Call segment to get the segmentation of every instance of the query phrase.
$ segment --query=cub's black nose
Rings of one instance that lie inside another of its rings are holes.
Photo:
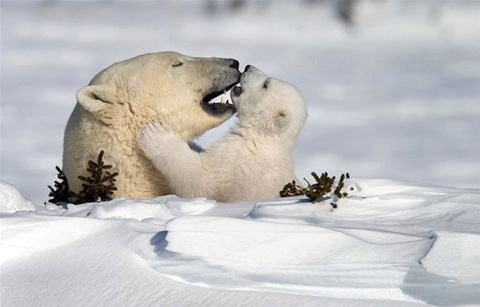
[[[246,72],[247,71],[251,68],[251,65],[248,65],[246,66],[244,71]]]
[[[230,67],[234,68],[235,69],[239,69],[239,61],[238,61],[234,59],[232,59],[232,64],[231,62]]]

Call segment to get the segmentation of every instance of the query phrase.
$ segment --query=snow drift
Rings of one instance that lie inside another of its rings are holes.
[[[237,305],[246,302],[250,305],[280,304],[285,305],[328,305],[349,304],[383,306],[389,302],[402,305],[432,304],[445,305],[476,304],[480,302],[480,268],[476,262],[480,256],[480,190],[467,190],[428,186],[391,181],[358,179],[351,182],[357,188],[348,197],[339,201],[337,209],[332,209],[327,201],[313,204],[301,197],[265,201],[224,204],[205,199],[181,199],[172,195],[149,200],[117,199],[106,203],[70,205],[67,210],[50,205],[33,210],[1,214],[2,233],[0,262],[2,273],[2,302],[9,306],[45,306],[53,304],[84,305],[133,305],[154,306],[160,304],[190,305],[207,304]],[[2,185],[2,194],[15,193],[10,185]],[[0,210],[7,211],[13,206],[2,199]]]

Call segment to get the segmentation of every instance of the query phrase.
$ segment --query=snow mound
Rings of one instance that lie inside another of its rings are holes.
[[[32,202],[24,198],[17,189],[13,186],[3,181],[0,181],[0,213],[13,213],[19,211],[30,211],[38,209]]]
[[[480,259],[480,237],[478,234],[458,233],[441,231],[437,233],[438,237],[432,249],[422,261],[423,266],[429,271],[436,274],[450,278],[457,281],[470,284],[474,284],[479,282],[480,272],[480,267],[477,260]],[[444,251],[450,251],[447,253]]]
[[[167,196],[155,198],[150,200],[138,200],[116,199],[101,206],[93,206],[90,216],[103,219],[112,218],[120,219],[151,220],[158,220],[167,221],[176,217],[186,215],[199,214],[214,207],[216,202],[205,199],[193,199],[190,201],[185,201],[174,195],[167,195]]]
[[[109,202],[70,205],[65,209],[50,205],[32,212],[21,211],[0,215],[2,235],[0,261],[2,272],[2,298],[8,306],[47,306],[53,303],[61,305],[140,305],[145,306],[176,305],[181,301],[190,306],[203,302],[207,305],[238,305],[246,302],[250,305],[301,305],[324,306],[353,305],[384,306],[390,304],[412,306],[417,304],[452,305],[469,305],[480,303],[480,272],[477,264],[480,253],[480,191],[430,186],[383,180],[356,179],[349,182],[353,188],[348,197],[338,200],[338,209],[332,209],[328,200],[313,204],[303,197],[225,204],[205,199],[183,199],[170,195],[148,200],[117,199]],[[2,185],[2,193],[10,191],[12,186]],[[63,294],[49,297],[46,292]]]
[[[98,233],[109,227],[109,225],[92,219],[73,220],[67,217],[57,217],[53,219],[47,217],[35,215],[29,215],[25,216],[13,218],[13,217],[1,219],[2,233],[1,245],[6,248],[2,248],[2,254],[0,258],[0,265],[7,262],[21,259],[25,257],[39,255],[43,252],[65,246],[94,234]]]
[[[232,216],[227,212],[221,216],[185,216],[176,218],[166,223],[163,230],[151,237],[135,242],[137,251],[159,272],[165,276],[194,285],[231,289],[246,289],[338,298],[346,297],[358,299],[392,300],[414,302],[420,301],[436,303],[444,301],[455,303],[480,301],[480,296],[475,291],[480,290],[480,272],[471,268],[480,250],[475,243],[480,239],[476,219],[480,213],[480,191],[436,187],[385,180],[354,180],[350,183],[354,190],[347,198],[340,200],[338,209],[332,210],[328,201],[312,205],[300,197],[258,202],[252,207],[245,204],[236,204],[237,208],[245,206],[243,212],[249,212],[245,219]],[[218,209],[229,206],[219,204]],[[445,292],[445,286],[453,290]]]
[[[433,237],[427,237],[367,230],[333,229],[306,224],[278,223],[236,219],[220,217],[182,217],[169,222],[165,227],[168,232],[166,250],[191,256],[197,256],[207,262],[231,266],[246,266],[264,271],[274,271],[284,266],[288,267],[313,265],[380,264],[410,265],[415,264],[424,256],[433,243]]]

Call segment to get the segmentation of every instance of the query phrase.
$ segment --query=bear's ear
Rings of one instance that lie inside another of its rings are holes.
[[[89,112],[101,121],[107,124],[109,117],[105,116],[108,112],[112,105],[116,103],[116,92],[114,86],[100,85],[90,85],[79,89],[76,95],[77,101],[85,110]]]

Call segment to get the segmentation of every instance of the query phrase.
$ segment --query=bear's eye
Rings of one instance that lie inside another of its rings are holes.
[[[266,89],[267,89],[269,84],[269,80],[266,80],[263,85],[263,88]]]
[[[174,63],[170,66],[175,67],[179,67],[183,65],[183,62],[179,61],[178,61]]]

